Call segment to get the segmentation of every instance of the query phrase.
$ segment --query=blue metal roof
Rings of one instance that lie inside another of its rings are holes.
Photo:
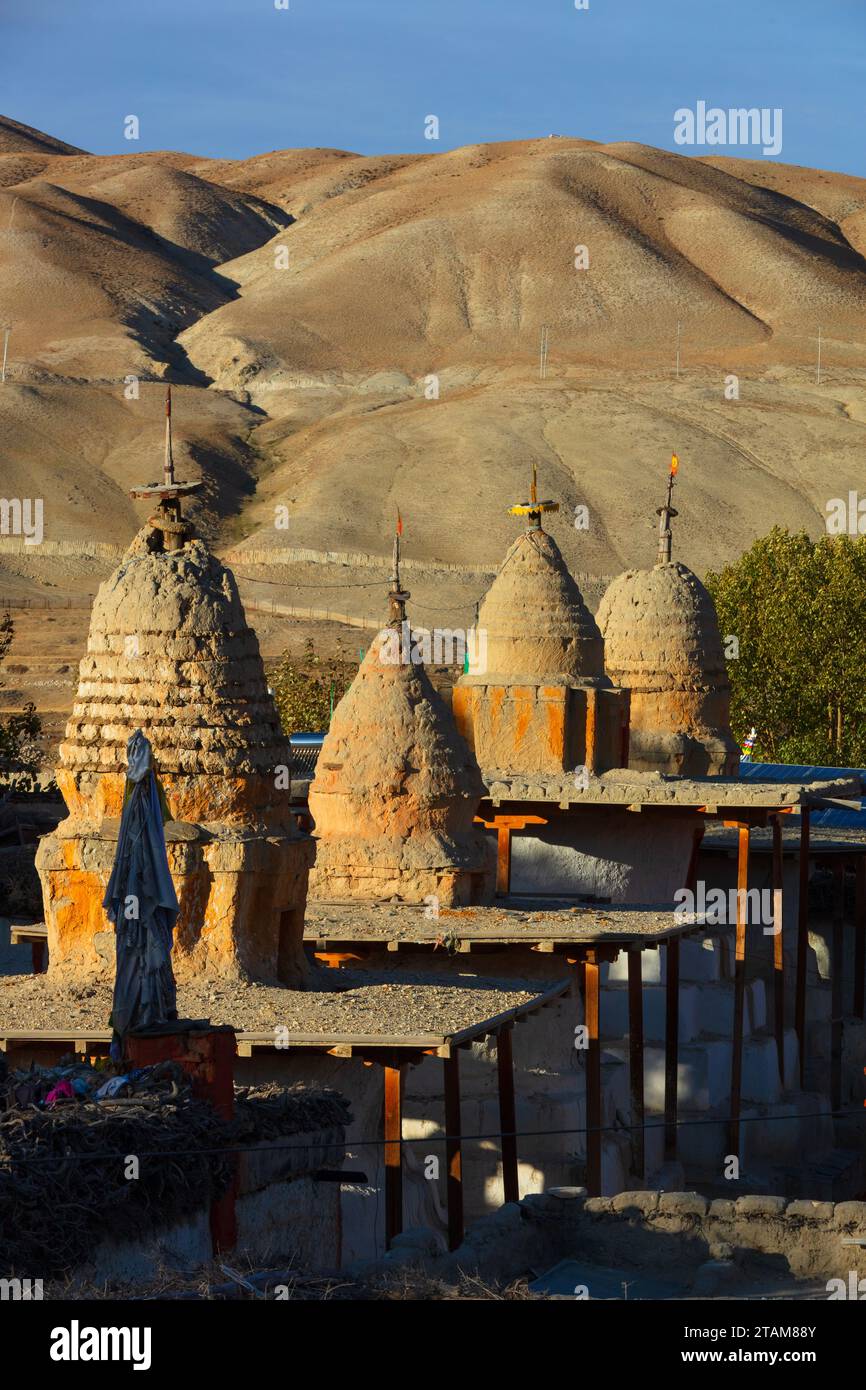
[[[825,781],[847,777],[860,778],[866,786],[866,769],[763,763],[743,760],[740,764],[739,774],[741,778],[751,780],[785,782],[802,782]],[[813,826],[830,829],[840,829],[845,828],[866,830],[866,802],[862,797],[860,811],[839,807],[813,808],[810,819]]]

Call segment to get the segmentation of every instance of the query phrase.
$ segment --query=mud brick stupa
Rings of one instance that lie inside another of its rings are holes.
[[[677,513],[670,503],[678,460],[673,456],[666,503],[660,510],[659,548],[656,566],[650,570],[631,570],[617,577],[607,589],[597,614],[604,640],[605,664],[611,679],[631,690],[629,766],[637,770],[673,773],[685,776],[738,775],[740,754],[730,729],[730,688],[715,608],[707,589],[690,569],[671,558],[672,537],[670,521]]]
[[[114,940],[101,903],[115,853],[125,783],[127,739],[140,727],[152,744],[155,766],[173,818],[165,827],[169,863],[180,906],[172,961],[179,981],[201,972],[303,985],[306,969],[301,943],[308,874],[315,850],[289,810],[288,749],[267,684],[256,636],[248,626],[233,575],[209,551],[180,513],[180,498],[199,486],[175,481],[171,452],[170,397],[167,406],[164,482],[137,489],[132,495],[157,500],[159,507],[96,596],[75,705],[61,747],[56,777],[70,814],[40,845],[36,862],[42,883],[52,973],[91,973],[114,970]]]
[[[405,605],[410,595],[400,587],[399,537],[395,538],[388,625],[372,641],[353,683],[337,707],[317,763],[316,775],[309,791],[309,806],[316,823],[316,865],[311,877],[310,894],[317,899],[398,899],[415,904],[432,898],[442,908],[486,901],[492,896],[494,873],[490,846],[474,820],[484,788],[479,769],[422,664],[413,657]]]
[[[541,527],[543,513],[558,510],[558,503],[538,500],[534,466],[529,501],[510,508],[513,515],[529,517],[530,526],[511,546],[479,610],[478,627],[487,634],[487,671],[470,669],[455,685],[452,704],[457,727],[474,751],[481,769],[547,775],[567,773],[582,765],[593,775],[623,765],[628,744],[629,691],[615,688],[605,669],[603,638],[552,536]]]

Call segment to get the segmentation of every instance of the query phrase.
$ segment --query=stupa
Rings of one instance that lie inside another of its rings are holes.
[[[657,512],[660,518],[657,563],[652,570],[631,570],[617,577],[607,589],[598,611],[598,621],[604,638],[606,667],[611,678],[631,689],[630,768],[652,770],[685,775],[737,775],[739,768],[739,750],[730,731],[730,688],[716,612],[708,591],[691,569],[672,559],[671,519],[679,514],[671,502],[679,461],[674,454],[669,474],[666,502]]]
[[[583,767],[593,775],[624,764],[628,734],[628,691],[616,689],[605,670],[603,638],[553,537],[541,527],[543,513],[558,511],[558,503],[538,499],[536,469],[533,463],[530,499],[509,509],[512,515],[529,517],[530,526],[510,548],[479,610],[478,628],[487,640],[476,644],[476,651],[486,651],[486,670],[471,665],[454,688],[452,702],[455,721],[483,769],[515,773],[557,774]]]
[[[166,418],[166,449],[163,481],[132,490],[132,495],[158,501],[157,511],[134,539],[118,568],[100,587],[93,606],[86,656],[81,661],[77,696],[61,747],[56,777],[70,814],[38,847],[37,864],[42,883],[51,972],[91,973],[114,968],[113,930],[101,905],[115,851],[125,782],[127,739],[139,727],[151,742],[156,769],[173,818],[165,826],[169,865],[180,905],[172,953],[178,981],[201,972],[303,985],[306,973],[302,941],[307,882],[315,847],[289,810],[289,751],[267,683],[255,633],[248,626],[233,575],[213,556],[181,513],[181,499],[200,485],[175,480],[171,446],[171,400],[168,391]]]
[[[316,863],[310,879],[310,897],[327,900],[396,898],[411,903],[427,902],[431,909],[488,901],[493,891],[492,848],[473,821],[484,789],[477,765],[419,659],[406,616],[407,593],[400,582],[400,537],[395,535],[388,622],[371,643],[352,684],[336,708],[316,765],[316,776],[309,789],[309,807],[315,822]]]

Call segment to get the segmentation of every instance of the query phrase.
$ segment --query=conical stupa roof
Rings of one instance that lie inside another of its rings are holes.
[[[372,833],[379,839],[412,841],[431,834],[447,839],[471,831],[473,814],[483,790],[480,773],[447,708],[420,663],[401,659],[401,630],[389,626],[375,637],[349,689],[336,708],[318,759],[315,779],[310,788],[310,803],[319,836],[335,833]]]
[[[553,537],[541,528],[531,528],[518,537],[511,546],[479,610],[478,628],[487,635],[487,677],[513,684],[553,679],[605,681],[603,638]]]
[[[188,540],[180,550],[169,552],[151,549],[153,531],[146,527],[135,539],[117,569],[99,588],[93,607],[86,656],[81,660],[78,692],[61,747],[61,767],[75,774],[125,772],[126,741],[140,727],[151,742],[158,772],[188,778],[213,775],[217,780],[257,776],[273,783],[275,766],[288,763],[288,749],[273,699],[269,693],[256,635],[248,626],[234,577],[199,540]]]
[[[636,690],[727,690],[729,686],[722,642],[713,600],[703,584],[689,568],[677,561],[658,565],[651,569],[626,571],[611,582],[598,609],[598,623],[604,638],[605,664],[613,681]]]

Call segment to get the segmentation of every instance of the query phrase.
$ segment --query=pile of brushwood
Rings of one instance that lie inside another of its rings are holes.
[[[204,1211],[230,1187],[239,1149],[267,1140],[325,1130],[342,1139],[350,1116],[347,1102],[337,1092],[270,1087],[238,1089],[235,1119],[228,1123],[205,1101],[193,1096],[188,1078],[176,1062],[141,1069],[117,1086],[105,1086],[112,1078],[104,1068],[88,1079],[88,1066],[69,1058],[53,1069],[33,1067],[0,1075],[0,1277],[62,1278],[88,1258],[104,1240],[138,1239]],[[111,1092],[96,1100],[96,1090]]]

